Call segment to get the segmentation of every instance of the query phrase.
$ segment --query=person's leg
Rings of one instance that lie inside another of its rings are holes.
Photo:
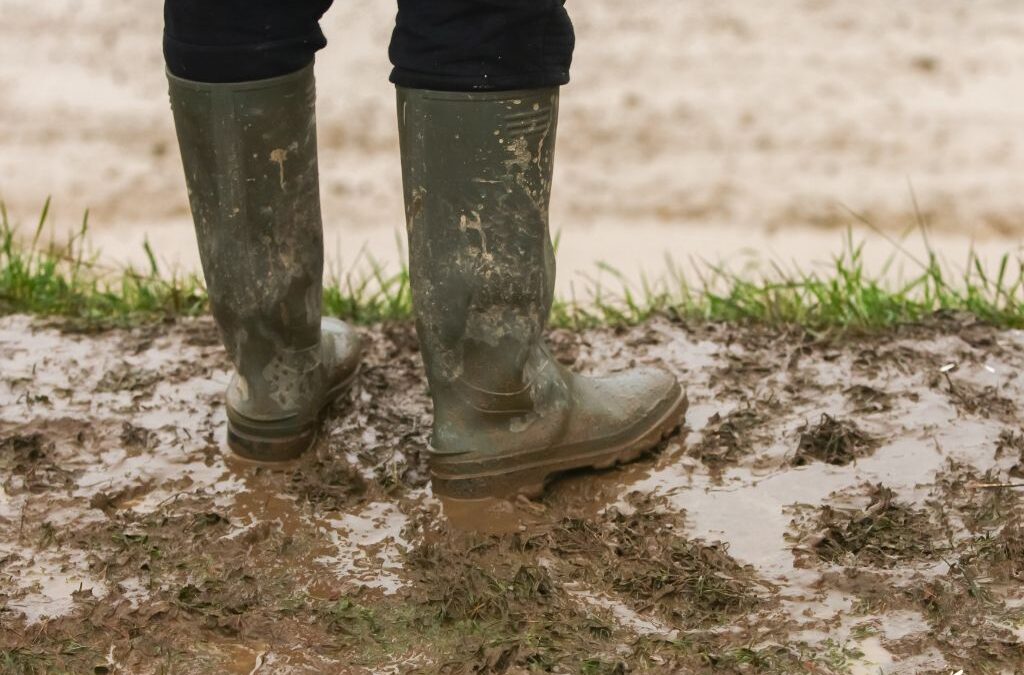
[[[435,493],[444,497],[471,500],[488,497],[538,493],[552,474],[574,468],[607,466],[636,457],[680,425],[686,406],[685,394],[673,376],[658,369],[638,368],[595,379],[573,375],[551,356],[543,337],[553,297],[555,264],[548,219],[560,83],[567,80],[573,33],[559,1],[402,0],[391,54],[415,53],[410,44],[424,45],[421,59],[394,62],[410,256],[410,274],[418,333],[435,409],[430,463]],[[483,44],[465,46],[459,35],[494,36],[495,52]],[[431,23],[417,27],[402,23],[403,13],[431,17]],[[514,41],[503,51],[510,36],[518,36],[530,49]],[[467,17],[480,25],[475,33]],[[453,12],[446,20],[440,8]]]
[[[330,0],[166,0],[166,48],[170,99],[212,312],[236,371],[227,390],[228,440],[235,452],[254,459],[277,460],[292,458],[314,442],[321,410],[353,381],[359,362],[359,338],[341,321],[321,319],[323,248],[318,186],[313,55],[324,41],[315,22]]]

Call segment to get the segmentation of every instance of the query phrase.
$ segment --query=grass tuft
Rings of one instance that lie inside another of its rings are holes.
[[[164,275],[159,269],[151,250],[145,245],[151,268],[144,273],[129,267],[115,269],[99,264],[97,253],[90,254],[87,242],[88,212],[83,216],[81,227],[60,247],[52,241],[44,244],[41,239],[51,203],[47,198],[31,239],[26,242],[19,238],[8,218],[6,208],[0,202],[0,314],[17,312],[67,317],[93,324],[125,324],[171,316],[189,316],[202,313],[206,308],[206,294],[200,279],[195,276]]]
[[[598,277],[586,280],[582,293],[554,300],[551,325],[568,328],[632,325],[657,315],[697,320],[799,325],[813,329],[878,329],[918,321],[938,312],[966,312],[999,327],[1024,328],[1024,259],[1004,255],[994,269],[987,268],[972,249],[961,272],[944,265],[933,250],[923,260],[905,252],[898,241],[890,240],[894,250],[890,260],[902,255],[917,265],[916,276],[895,283],[886,270],[872,276],[865,267],[863,241],[856,242],[849,233],[842,249],[825,271],[784,270],[776,264],[765,274],[738,273],[712,263],[697,263],[695,284],[674,264],[663,278],[633,283],[611,265],[598,264]],[[126,324],[200,314],[208,310],[206,291],[199,276],[163,273],[147,243],[148,270],[101,265],[87,243],[88,215],[64,245],[41,241],[51,203],[47,200],[31,237],[20,237],[0,202],[0,314],[23,313],[66,317],[90,324]],[[324,312],[362,324],[407,319],[413,314],[407,266],[393,272],[367,254],[350,271],[328,275],[324,292]],[[924,224],[917,225],[927,243]]]

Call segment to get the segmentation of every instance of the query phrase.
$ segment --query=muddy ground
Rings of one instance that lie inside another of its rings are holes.
[[[423,459],[431,416],[414,335],[408,324],[368,329],[372,346],[359,390],[333,410],[316,451],[284,471],[270,471],[230,461],[221,448],[227,363],[208,319],[90,334],[20,315],[0,320],[0,669],[6,672],[189,673],[372,672],[621,672],[990,673],[1024,671],[1024,501],[1024,449],[1022,422],[1024,332],[995,330],[954,315],[882,335],[838,338],[797,331],[680,324],[663,319],[633,329],[552,333],[558,357],[584,371],[619,369],[636,362],[664,363],[687,382],[691,404],[684,428],[650,456],[629,467],[560,479],[542,501],[512,503],[496,522],[514,531],[502,535],[471,532],[450,521],[428,487]]]

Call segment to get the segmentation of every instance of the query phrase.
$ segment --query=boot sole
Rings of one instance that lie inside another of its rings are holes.
[[[642,421],[618,435],[597,441],[551,447],[495,456],[474,453],[454,455],[432,454],[430,459],[433,493],[447,500],[470,501],[513,497],[520,494],[533,499],[542,494],[548,482],[559,473],[579,469],[605,469],[635,460],[656,446],[682,425],[689,404],[685,392],[677,385],[673,395]]]
[[[244,459],[257,462],[275,463],[284,462],[298,458],[314,445],[326,411],[335,400],[351,389],[359,375],[361,368],[357,367],[347,378],[328,391],[314,419],[297,427],[289,425],[281,420],[266,422],[245,418],[244,426],[234,421],[229,417],[227,427],[227,440],[229,449],[238,456]]]

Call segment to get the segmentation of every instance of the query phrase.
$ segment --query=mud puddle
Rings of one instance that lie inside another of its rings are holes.
[[[636,362],[665,364],[686,381],[691,402],[686,427],[649,457],[622,469],[565,476],[542,500],[513,502],[484,517],[500,524],[501,535],[450,526],[450,509],[431,495],[423,463],[431,414],[411,326],[383,326],[368,330],[372,345],[360,389],[334,407],[315,452],[278,471],[226,458],[221,444],[226,361],[208,320],[86,335],[18,315],[0,319],[0,659],[16,671],[175,672],[799,672],[803,673],[1014,672],[1024,669],[1024,532],[1020,527],[1024,470],[1024,432],[1017,412],[1023,399],[1024,333],[994,331],[963,317],[948,317],[881,336],[835,339],[792,332],[656,322],[625,331],[555,332],[551,339],[561,359],[584,371],[619,369]]]

